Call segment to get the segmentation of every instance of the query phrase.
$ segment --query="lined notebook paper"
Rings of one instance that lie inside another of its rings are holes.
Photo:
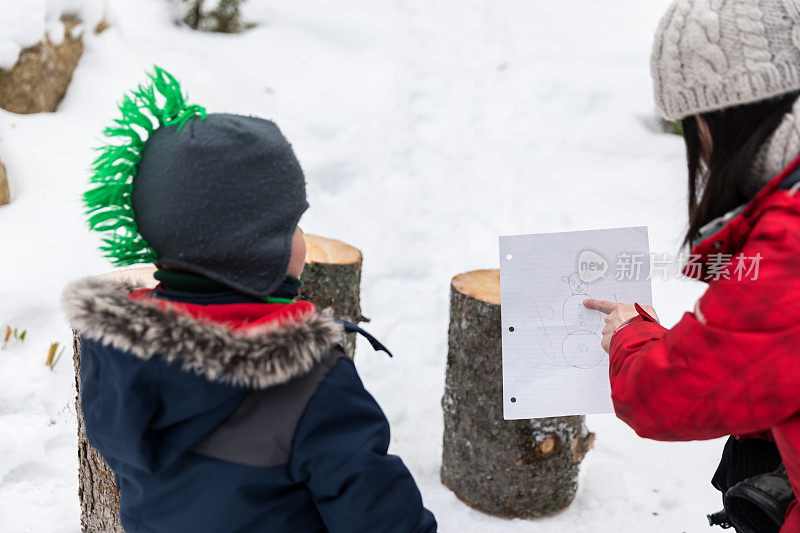
[[[652,305],[648,232],[646,227],[626,228],[500,237],[503,388],[504,419],[520,419],[613,412],[608,375],[608,357],[600,346],[605,314],[584,308],[583,301],[588,298]]]

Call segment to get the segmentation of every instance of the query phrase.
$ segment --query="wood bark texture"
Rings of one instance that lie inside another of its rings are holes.
[[[443,456],[441,479],[462,501],[479,510],[494,515],[525,518],[550,515],[567,507],[575,497],[580,462],[593,443],[595,435],[587,431],[583,416],[507,421],[503,419],[501,332],[499,270],[486,270],[467,273],[454,277],[451,287],[450,324],[445,391],[442,401],[444,416]]]
[[[89,443],[85,434],[80,399],[80,334],[74,330],[73,337],[74,354],[73,359],[76,375],[76,410],[78,422],[78,445],[79,479],[78,492],[81,509],[81,526],[83,532],[98,533],[102,532],[117,533],[123,532],[119,512],[119,491],[115,483],[113,473],[99,453]]]
[[[312,302],[319,309],[333,308],[335,316],[356,324],[367,320],[361,315],[360,298],[360,287],[362,267],[362,253],[356,248],[337,240],[306,234],[307,256],[302,278],[304,285],[300,292],[300,299]],[[352,358],[355,352],[355,334],[348,334],[345,339],[345,352]]]
[[[80,332],[74,330],[73,357],[75,373],[76,397],[76,409],[78,425],[79,497],[81,509],[81,524],[83,533],[119,533],[123,532],[119,512],[119,491],[115,483],[114,475],[99,452],[93,448],[86,437],[81,406],[80,351]],[[118,279],[130,279],[143,286],[155,286],[155,281],[153,277],[154,268],[135,268],[111,273],[103,276]]]

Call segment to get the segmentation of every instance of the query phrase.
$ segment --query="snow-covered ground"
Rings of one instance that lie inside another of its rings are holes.
[[[45,33],[54,44],[60,44],[64,38],[64,27],[60,20],[62,13],[77,16],[89,29],[93,28],[103,19],[106,9],[106,0],[27,0],[23,2],[18,0],[0,0],[0,68],[9,69],[14,66],[21,50],[38,43]],[[81,28],[75,30],[80,33]]]
[[[176,74],[195,101],[214,111],[254,114],[275,119],[293,143],[308,176],[311,208],[303,222],[305,230],[351,242],[364,250],[363,308],[373,320],[368,328],[395,352],[393,361],[359,344],[358,368],[393,424],[392,451],[404,457],[444,532],[706,531],[705,513],[717,510],[720,498],[708,483],[721,450],[721,442],[666,444],[643,440],[611,415],[588,417],[598,442],[583,464],[577,500],[566,511],[552,518],[525,521],[493,518],[468,508],[439,483],[442,419],[439,402],[443,391],[450,277],[465,270],[497,266],[497,235],[640,225],[649,225],[653,251],[676,252],[684,223],[685,174],[681,139],[652,132],[653,109],[648,64],[652,34],[667,0],[575,0],[567,3],[538,0],[293,0],[249,0],[245,16],[259,26],[236,36],[199,34],[173,24],[167,0],[112,0],[107,8],[112,27],[100,36],[86,35],[86,51],[59,112],[26,117],[0,112],[0,157],[8,169],[14,203],[0,210],[0,323],[28,329],[27,339],[0,352],[0,532],[74,532],[79,530],[73,376],[68,352],[52,372],[43,363],[50,342],[70,343],[70,332],[58,305],[61,288],[68,280],[110,270],[95,251],[96,238],[85,229],[79,201],[94,147],[121,94],[141,81],[144,70],[156,62]],[[685,280],[656,281],[653,288],[656,307],[666,324],[675,323],[703,289]]]

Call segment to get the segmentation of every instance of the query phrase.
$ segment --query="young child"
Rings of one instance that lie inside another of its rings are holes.
[[[121,283],[87,278],[66,288],[63,303],[73,327],[81,332],[81,399],[87,437],[113,470],[120,490],[120,515],[126,532],[224,531],[315,532],[435,532],[436,520],[423,506],[417,485],[399,457],[388,455],[389,425],[379,406],[362,385],[355,368],[341,348],[342,326],[307,302],[296,301],[306,249],[298,221],[307,208],[304,177],[292,149],[275,124],[256,117],[206,113],[202,107],[188,104],[176,80],[157,67],[149,82],[121,101],[122,117],[104,132],[113,139],[94,164],[93,188],[85,195],[91,228],[107,233],[102,250],[118,265],[154,261],[160,283],[155,290],[140,289]]]

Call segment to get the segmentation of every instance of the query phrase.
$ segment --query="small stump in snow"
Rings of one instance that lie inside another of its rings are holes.
[[[507,421],[503,419],[501,332],[499,270],[484,270],[462,274],[452,279],[448,354],[445,392],[442,401],[444,420],[443,455],[441,481],[467,504],[486,513],[507,517],[537,517],[553,514],[567,507],[575,497],[580,462],[593,444],[595,436],[586,429],[583,416]]]
[[[25,114],[44,112],[54,112],[63,98],[71,81],[73,73],[83,52],[83,44],[81,35],[73,36],[73,32],[80,22],[73,17],[62,17],[65,29],[64,41],[56,46],[46,34],[40,43],[21,51],[18,61],[10,71],[0,70],[0,108],[16,113]]]
[[[356,248],[337,240],[311,235],[305,235],[307,249],[306,262],[302,276],[304,286],[300,292],[300,299],[310,301],[320,310],[332,308],[336,317],[355,323],[367,321],[361,314],[360,299],[360,286],[362,266],[362,252]],[[352,358],[355,351],[355,334],[348,334],[345,339],[344,346],[347,355]]]

